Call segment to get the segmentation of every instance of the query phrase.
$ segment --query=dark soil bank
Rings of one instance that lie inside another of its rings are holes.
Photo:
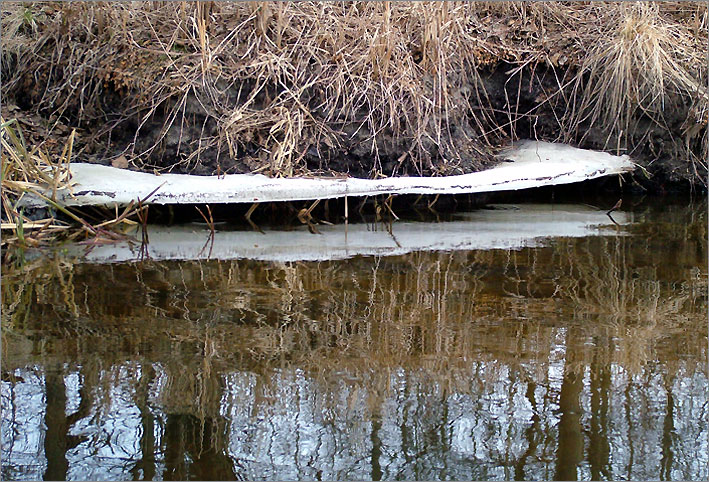
[[[78,128],[74,160],[111,164],[133,169],[203,174],[258,172],[275,176],[348,174],[356,177],[446,175],[478,171],[493,164],[496,149],[517,139],[539,139],[629,155],[647,169],[635,174],[635,184],[651,189],[685,186],[706,188],[707,112],[706,70],[696,63],[706,57],[707,8],[705,4],[557,5],[442,5],[356,3],[346,4],[250,4],[186,3],[137,7],[130,4],[57,4],[51,2],[3,6],[3,29],[9,38],[3,50],[3,79],[8,79],[2,111],[4,119],[17,118],[29,141],[60,152],[72,126]]]

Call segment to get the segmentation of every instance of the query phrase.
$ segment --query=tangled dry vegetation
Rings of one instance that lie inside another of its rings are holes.
[[[16,119],[6,121],[0,116],[0,145],[2,149],[2,168],[0,175],[2,190],[0,194],[2,221],[0,228],[3,234],[1,245],[15,245],[21,248],[53,243],[59,239],[76,239],[80,237],[92,238],[92,242],[101,242],[121,240],[125,238],[120,232],[137,224],[136,218],[144,225],[147,221],[147,207],[139,199],[137,203],[131,203],[119,212],[117,208],[113,217],[108,210],[94,219],[74,212],[56,201],[56,193],[62,189],[71,189],[71,174],[69,168],[74,146],[75,131],[70,132],[59,156],[51,155],[39,145],[30,147]],[[33,196],[44,200],[48,208],[35,211],[31,217],[25,213],[23,202],[24,196]]]
[[[400,175],[444,175],[478,170],[492,162],[491,154],[498,145],[518,137],[568,141],[584,147],[631,153],[647,165],[680,178],[703,179],[706,172],[708,98],[706,68],[707,7],[705,3],[664,2],[660,3],[481,3],[299,2],[295,3],[183,2],[61,2],[3,3],[2,73],[6,97],[3,116],[16,119],[47,146],[76,126],[75,158],[137,169],[208,174],[258,171],[275,177],[338,171],[363,176]]]

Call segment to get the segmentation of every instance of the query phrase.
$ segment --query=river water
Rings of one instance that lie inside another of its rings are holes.
[[[29,252],[2,267],[2,478],[69,480],[179,479],[376,480],[564,479],[709,480],[709,416],[707,328],[707,198],[626,198],[614,224],[602,213],[583,205],[508,205],[451,215],[440,221],[404,219],[391,225],[351,224],[343,238],[343,226],[322,226],[319,236],[304,229],[252,231],[222,229],[210,240],[200,226],[152,232],[147,252],[130,246],[72,246],[45,252]]]

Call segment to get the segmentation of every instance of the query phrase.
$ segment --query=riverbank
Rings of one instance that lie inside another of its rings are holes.
[[[108,2],[100,3],[2,3],[3,226],[21,241],[25,230],[62,233],[72,224],[91,237],[128,223],[145,222],[138,201],[113,217],[90,222],[55,202],[55,193],[69,187],[69,162],[86,162],[145,172],[208,175],[254,173],[276,178],[325,177],[379,179],[398,176],[435,177],[468,174],[496,166],[500,149],[523,139],[550,141],[631,157],[640,167],[622,188],[659,192],[667,190],[706,190],[709,98],[707,93],[706,40],[709,23],[706,3],[644,3],[330,3]],[[47,218],[26,217],[16,200],[29,190],[42,191],[50,200]]]
[[[532,4],[306,3],[222,3],[218,2],[72,3],[3,3],[3,118],[17,119],[31,143],[58,154],[75,127],[73,160],[107,164],[136,170],[210,175],[253,172],[279,177],[312,174],[346,173],[356,177],[455,175],[493,166],[496,149],[519,138],[570,143],[578,147],[632,155],[660,181],[706,185],[707,117],[709,110],[706,68],[707,4],[674,2],[652,3]]]

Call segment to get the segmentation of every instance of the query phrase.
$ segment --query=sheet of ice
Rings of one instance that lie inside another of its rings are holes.
[[[499,154],[505,161],[491,169],[470,174],[441,177],[396,177],[380,179],[337,178],[270,178],[262,175],[236,174],[222,177],[179,174],[156,175],[91,164],[77,163],[71,165],[73,192],[59,192],[56,200],[67,206],[90,205],[125,205],[134,200],[143,199],[157,189],[148,202],[158,204],[245,203],[307,200],[387,194],[456,194],[504,191],[578,182],[603,176],[628,172],[636,165],[626,156],[615,156],[601,152],[578,149],[567,145],[532,141],[522,141]],[[27,197],[26,204],[41,205],[40,200]]]
[[[308,261],[344,259],[360,255],[399,255],[415,251],[446,251],[480,249],[514,249],[538,245],[549,237],[577,237],[604,234],[614,235],[625,234],[622,225],[631,222],[628,213],[617,212],[612,215],[619,226],[614,225],[604,212],[582,205],[503,205],[463,214],[460,220],[439,223],[423,222],[395,222],[390,234],[383,225],[361,224],[318,226],[322,234],[312,234],[304,226],[290,231],[276,230],[263,233],[252,231],[216,231],[213,242],[206,227],[193,224],[173,227],[150,226],[148,230],[149,244],[141,248],[140,242],[90,246],[75,244],[61,247],[64,256],[82,256],[84,262],[97,263],[127,262],[147,258],[155,260],[230,259],[249,259],[273,261]]]

